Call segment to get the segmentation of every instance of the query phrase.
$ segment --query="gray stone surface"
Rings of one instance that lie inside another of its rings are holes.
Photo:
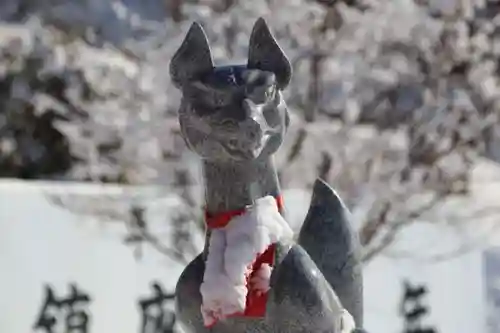
[[[343,305],[354,318],[358,325],[363,325],[363,287],[360,260],[360,247],[357,235],[350,222],[350,213],[338,195],[329,185],[318,179],[315,183],[310,207],[299,235],[298,242],[311,257],[339,297]]]
[[[289,115],[280,91],[286,88],[292,73],[290,63],[272,35],[264,20],[258,19],[251,34],[247,65],[214,67],[207,38],[201,26],[195,22],[171,62],[170,72],[173,81],[183,94],[179,114],[182,134],[187,144],[203,161],[206,190],[206,207],[211,213],[244,208],[257,198],[281,193],[272,157],[282,143],[289,123]],[[188,265],[179,279],[176,289],[176,302],[178,318],[188,332],[244,333],[259,332],[288,333],[311,332],[340,333],[339,313],[343,302],[358,322],[362,322],[362,279],[357,253],[357,240],[347,218],[347,211],[333,190],[319,180],[315,187],[311,207],[300,235],[299,244],[278,244],[276,264],[271,277],[271,289],[265,318],[231,318],[220,322],[210,329],[204,328],[200,308],[202,299],[199,289],[204,275],[204,254],[201,254]]]

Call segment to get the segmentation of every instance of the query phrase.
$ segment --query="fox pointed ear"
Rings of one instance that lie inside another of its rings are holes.
[[[184,84],[199,75],[208,72],[213,69],[213,62],[209,43],[206,35],[200,23],[194,22],[191,26],[183,42],[173,57],[170,63],[170,74],[172,82],[177,88],[181,88]]]
[[[247,67],[250,69],[258,69],[275,73],[279,89],[283,89],[287,87],[290,81],[292,73],[292,68],[288,59],[272,34],[267,24],[263,18],[259,18],[256,22],[251,33],[249,45],[248,62]]]

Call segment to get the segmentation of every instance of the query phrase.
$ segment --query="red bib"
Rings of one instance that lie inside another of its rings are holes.
[[[253,317],[263,317],[265,316],[268,293],[258,293],[257,290],[253,290],[248,283],[248,281],[254,277],[254,275],[263,264],[267,264],[273,267],[275,262],[275,256],[276,244],[271,244],[266,250],[266,251],[258,256],[250,269],[250,273],[247,278],[247,284],[248,292],[246,300],[246,307],[244,313],[240,313],[234,314],[234,316]],[[230,221],[234,217],[244,214],[246,210],[244,209],[224,212],[213,214],[205,211],[205,221],[209,229],[213,229],[224,228]],[[279,211],[282,212],[283,208],[283,200],[282,196],[277,196],[276,201]]]

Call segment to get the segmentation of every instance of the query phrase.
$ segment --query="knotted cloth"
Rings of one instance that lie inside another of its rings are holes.
[[[254,204],[241,210],[214,214],[206,213],[206,222],[211,231],[205,268],[204,278],[200,288],[202,299],[201,309],[205,326],[210,328],[219,320],[232,316],[261,317],[265,316],[269,287],[269,281],[275,261],[276,243],[289,241],[293,240],[293,232],[280,213],[283,204],[281,197],[267,196],[256,200]]]

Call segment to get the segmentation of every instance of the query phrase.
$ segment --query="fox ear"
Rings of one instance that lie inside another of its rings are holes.
[[[250,37],[248,59],[247,67],[250,69],[258,69],[271,72],[275,74],[277,79],[278,87],[281,90],[287,87],[290,81],[292,73],[292,68],[288,59],[273,36],[267,24],[263,18],[259,18],[256,22],[254,26]]]
[[[203,73],[208,72],[213,69],[213,62],[209,43],[206,35],[200,23],[194,22],[191,26],[183,42],[173,57],[170,63],[170,72],[171,80],[177,88],[181,88],[185,83],[193,79]]]

